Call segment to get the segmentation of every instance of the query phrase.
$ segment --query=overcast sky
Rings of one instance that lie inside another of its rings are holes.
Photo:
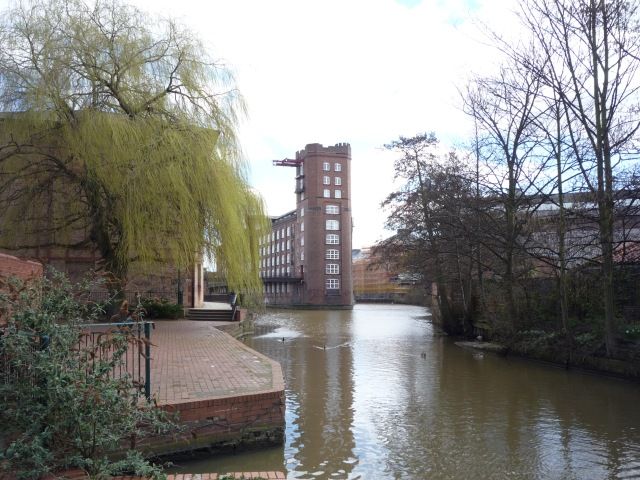
[[[383,229],[385,214],[380,207],[381,202],[393,189],[392,156],[380,147],[401,135],[408,136],[433,130],[447,145],[467,139],[471,130],[468,120],[461,111],[457,88],[463,87],[470,73],[489,70],[498,53],[485,45],[477,26],[480,21],[501,29],[514,24],[509,0],[129,0],[141,9],[175,18],[190,28],[210,46],[212,56],[227,63],[235,73],[239,87],[248,105],[248,116],[242,123],[240,137],[250,168],[250,182],[264,198],[270,215],[279,215],[295,208],[294,169],[272,166],[271,160],[293,156],[308,143],[334,144],[347,141],[352,147],[352,208],[355,227],[353,238],[354,249],[367,246],[393,233]],[[0,0],[0,6],[7,6],[8,0]]]

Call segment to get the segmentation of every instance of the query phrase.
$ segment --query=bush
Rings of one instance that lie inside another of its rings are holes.
[[[640,324],[634,324],[632,325],[627,325],[622,327],[621,332],[624,338],[628,340],[640,340]]]
[[[166,299],[143,299],[142,302],[143,307],[146,312],[146,318],[157,319],[155,318],[174,319],[182,318],[183,313],[183,306],[170,302]]]
[[[161,469],[151,464],[133,449],[137,440],[155,432],[161,432],[171,428],[171,424],[163,413],[145,400],[143,394],[127,374],[114,379],[113,370],[122,364],[122,356],[135,339],[126,331],[99,336],[95,344],[84,346],[81,342],[82,324],[96,321],[103,313],[98,306],[80,301],[87,288],[70,284],[62,274],[53,273],[50,278],[28,286],[13,280],[2,300],[10,305],[11,314],[7,326],[0,337],[0,400],[0,420],[5,438],[0,453],[0,465],[16,474],[18,478],[35,478],[67,469],[80,468],[94,478],[131,472],[156,477],[162,476]],[[114,462],[109,455],[120,451],[122,458]],[[106,350],[110,355],[96,355]]]

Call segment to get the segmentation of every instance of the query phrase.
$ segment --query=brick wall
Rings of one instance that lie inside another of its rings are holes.
[[[275,390],[252,394],[159,406],[170,414],[178,413],[178,422],[182,427],[181,432],[174,435],[164,435],[147,438],[138,445],[148,452],[160,455],[165,455],[204,449],[214,450],[235,449],[242,446],[269,445],[277,445],[282,443],[284,436],[284,423],[285,405],[284,390]]]
[[[0,253],[0,279],[12,277],[17,277],[23,280],[28,281],[42,277],[43,273],[43,267],[40,263],[32,261],[20,259],[11,255]],[[0,306],[0,327],[6,325],[7,321],[11,314],[11,310],[8,303]],[[0,281],[0,292],[3,288],[3,285]]]
[[[24,280],[28,280],[41,277],[43,273],[43,268],[42,264],[33,261],[20,259],[14,256],[2,253],[0,253],[0,277],[6,277],[15,276]]]

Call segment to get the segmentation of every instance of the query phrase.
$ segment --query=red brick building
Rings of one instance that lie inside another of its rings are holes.
[[[266,303],[270,305],[351,308],[353,304],[353,295],[351,265],[351,248],[352,226],[350,199],[350,170],[351,152],[349,144],[342,143],[327,147],[318,144],[310,144],[296,154],[296,158],[274,161],[274,165],[294,167],[296,174],[295,181],[296,209],[281,216],[272,218],[272,233],[260,240],[260,272],[263,279]]]

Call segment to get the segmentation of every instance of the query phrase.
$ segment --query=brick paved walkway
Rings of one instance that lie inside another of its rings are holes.
[[[281,369],[278,363],[253,350],[214,327],[216,322],[178,320],[176,321],[157,321],[151,335],[152,347],[151,379],[152,391],[159,405],[174,404],[239,395],[243,395],[284,388]]]

